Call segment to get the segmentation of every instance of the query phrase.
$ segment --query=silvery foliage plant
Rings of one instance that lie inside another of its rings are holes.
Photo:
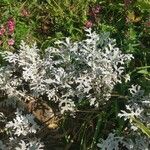
[[[0,149],[3,150],[12,150],[10,149],[19,150],[43,150],[44,148],[44,143],[39,140],[41,139],[35,138],[37,137],[33,135],[40,129],[40,127],[34,120],[34,116],[31,114],[23,114],[23,111],[17,109],[12,120],[12,121],[8,121],[7,117],[2,113],[0,113],[1,115],[0,123],[5,123],[5,128],[3,129],[7,134],[7,138],[5,137],[4,139],[0,140]],[[10,118],[8,119],[10,120]]]
[[[131,60],[132,55],[128,54],[123,54],[116,46],[115,40],[108,37],[103,34],[99,35],[91,31],[91,29],[86,29],[86,39],[82,41],[78,42],[71,42],[70,38],[67,38],[63,41],[57,41],[55,47],[50,47],[45,50],[43,55],[40,55],[40,51],[35,44],[31,47],[27,45],[22,41],[20,47],[19,51],[14,53],[10,52],[4,52],[3,57],[9,64],[1,68],[0,73],[0,88],[7,93],[8,97],[16,97],[14,98],[25,97],[29,94],[32,96],[37,98],[42,95],[47,95],[47,98],[51,101],[58,103],[59,108],[61,113],[67,112],[74,113],[77,109],[75,104],[83,100],[89,102],[90,106],[98,107],[105,104],[111,97],[111,93],[114,87],[117,83],[121,83],[121,76],[124,70],[124,66],[127,61]]]
[[[97,147],[98,147],[102,150],[119,150],[120,145],[123,147],[125,147],[129,149],[131,148],[129,143],[126,141],[125,141],[123,137],[116,136],[114,133],[110,133],[106,139],[105,140],[101,139],[100,138],[98,145],[97,143]]]
[[[23,135],[25,136],[30,133],[36,133],[36,132],[39,128],[39,127],[34,120],[34,116],[31,114],[29,114],[23,115],[22,112],[17,109],[17,111],[15,113],[16,117],[12,120],[14,121],[11,121],[7,122],[6,127],[8,129],[12,132],[13,132],[13,134],[18,136]]]
[[[132,136],[135,137],[135,141],[137,143],[133,145],[134,149],[141,150],[145,149],[146,150],[150,149],[150,139],[149,141],[150,135],[150,112],[149,114],[150,106],[150,94],[146,95],[145,96],[145,91],[141,89],[141,86],[137,85],[132,85],[130,89],[129,87],[130,96],[131,95],[129,99],[128,104],[126,104],[126,110],[121,110],[121,112],[117,115],[120,117],[124,118],[124,120],[129,120],[130,123],[131,133]],[[143,124],[147,129],[146,133],[143,129],[144,129]],[[137,125],[135,119],[139,122]],[[144,134],[146,135],[143,135]]]
[[[150,95],[147,95],[145,96],[144,92],[139,85],[132,85],[131,88],[129,88],[130,95],[128,100],[128,104],[126,104],[126,110],[121,110],[121,112],[117,115],[120,117],[124,118],[125,122],[127,120],[129,120],[130,126],[127,126],[128,130],[129,133],[123,137],[115,135],[115,133],[110,133],[106,139],[100,139],[97,145],[101,150],[106,150],[104,149],[110,150],[114,149],[115,150],[120,150],[122,145],[123,146],[129,150],[149,150],[150,148],[150,141],[148,135],[144,134],[144,129],[142,133],[136,123],[135,125],[134,119],[136,119],[140,122],[144,124],[149,130],[150,126],[150,116],[149,112],[150,108]]]
[[[122,136],[118,136],[114,133],[109,133],[108,137],[104,140],[105,139],[100,139],[97,145],[98,149],[103,150],[125,150],[123,149],[128,150],[149,150],[150,146],[150,144],[149,139],[145,136],[141,136],[141,135],[137,133],[132,133],[131,135],[131,133],[123,137]]]
[[[142,122],[146,125],[148,126],[146,127],[150,127],[150,116],[149,112],[150,108],[150,95],[146,95],[145,97],[144,93],[144,89],[143,91],[139,85],[132,85],[130,89],[129,87],[130,96],[131,95],[129,99],[128,104],[126,104],[126,112],[125,110],[121,110],[121,111],[118,115],[119,117],[123,117],[125,121],[126,120],[129,119],[130,123],[131,123],[131,127],[133,130],[137,130],[138,129],[134,124],[134,118],[135,118]]]

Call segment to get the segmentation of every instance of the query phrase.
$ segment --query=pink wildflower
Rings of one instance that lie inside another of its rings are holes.
[[[10,46],[14,45],[15,41],[13,39],[9,39],[8,42],[9,47]]]
[[[86,20],[85,27],[87,28],[91,28],[93,25],[92,21],[88,20],[87,22]]]
[[[96,22],[97,19],[99,14],[101,13],[102,9],[103,8],[99,5],[95,5],[89,8],[89,13],[90,21],[91,19],[93,23]]]
[[[12,18],[8,20],[7,24],[8,28],[8,32],[10,35],[14,33],[15,27],[15,22],[13,18]]]
[[[6,30],[3,25],[0,29],[0,36],[2,36],[5,32]]]
[[[97,6],[92,7],[92,12],[93,14],[97,14],[100,13],[101,9],[100,5],[95,5]]]

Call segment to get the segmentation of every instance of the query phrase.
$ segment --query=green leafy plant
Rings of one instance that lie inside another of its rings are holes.
[[[140,7],[141,10],[145,10],[150,11],[150,0],[137,0],[136,4],[139,8]]]

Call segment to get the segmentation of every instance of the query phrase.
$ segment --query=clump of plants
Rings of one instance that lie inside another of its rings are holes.
[[[2,90],[6,91],[8,96],[16,93],[16,96],[26,96],[28,92],[34,97],[38,98],[40,96],[46,94],[49,100],[59,103],[59,107],[62,114],[66,111],[74,112],[76,108],[75,103],[79,103],[83,101],[83,100],[89,102],[89,105],[99,107],[104,104],[109,100],[112,91],[114,87],[117,83],[121,83],[121,76],[124,70],[124,65],[126,61],[131,60],[132,56],[128,54],[123,54],[119,49],[115,47],[115,41],[106,37],[105,35],[101,35],[102,37],[88,29],[86,32],[87,39],[80,42],[76,42],[72,43],[68,37],[65,41],[58,41],[54,44],[57,44],[57,48],[51,47],[47,48],[42,56],[40,56],[40,51],[36,46],[30,47],[23,42],[21,43],[20,50],[16,53],[8,52],[4,52],[3,55],[4,59],[10,64],[1,68],[1,86]]]
[[[120,150],[129,149],[146,150],[150,149],[150,123],[149,119],[150,97],[150,65],[149,54],[150,42],[150,21],[149,0],[126,0],[122,1],[86,0],[78,0],[74,1],[70,0],[43,0],[19,1],[1,0],[0,7],[0,57],[1,61],[0,76],[0,149],[45,149],[67,149]]]
[[[103,111],[103,106],[106,106],[110,98],[116,84],[121,84],[123,80],[122,76],[125,69],[125,64],[134,57],[130,54],[123,54],[115,44],[115,40],[110,38],[104,34],[99,35],[89,29],[86,29],[86,39],[78,42],[71,42],[71,38],[67,38],[63,41],[55,41],[56,46],[47,48],[42,55],[35,44],[32,46],[27,45],[22,41],[20,49],[15,52],[5,52],[1,53],[7,64],[0,69],[0,86],[1,90],[4,94],[4,98],[1,102],[0,105],[4,108],[11,106],[16,109],[15,116],[12,121],[8,121],[2,111],[2,116],[9,139],[9,141],[1,141],[1,146],[13,148],[15,146],[10,144],[10,138],[13,143],[18,143],[17,147],[30,147],[29,139],[34,140],[33,138],[27,138],[29,133],[35,134],[40,127],[34,121],[32,115],[23,115],[24,108],[21,104],[26,102],[27,98],[30,97],[36,101],[44,97],[44,101],[50,104],[53,102],[57,104],[57,108],[62,115],[68,114],[75,117],[78,110],[84,110],[83,104],[87,106],[87,108],[93,108],[99,112],[99,110]],[[135,126],[138,126],[143,120],[137,120],[134,117],[140,116],[143,111],[140,107],[142,104],[142,100],[141,104],[127,105],[126,108],[132,112],[127,113],[123,111],[119,114],[120,118],[125,116],[125,119],[130,119],[135,122]],[[143,127],[138,127],[149,136],[149,129],[143,125]],[[136,92],[140,93],[133,87],[130,91],[133,96],[137,96]],[[38,141],[35,149],[43,146]],[[142,99],[147,101],[149,97],[138,97],[140,100]],[[123,140],[120,137],[116,144]],[[111,144],[116,137],[113,135]],[[108,145],[102,146],[102,148],[110,146]],[[136,99],[132,98],[131,102]],[[129,148],[126,143],[126,148]]]

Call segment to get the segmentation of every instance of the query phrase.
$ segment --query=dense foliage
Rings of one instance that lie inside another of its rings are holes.
[[[149,51],[150,47],[150,0],[121,0],[117,1],[113,0],[78,0],[74,1],[70,0],[43,0],[34,0],[28,1],[20,0],[15,3],[10,0],[2,0],[0,7],[0,78],[0,149],[4,150],[17,149],[15,150],[62,149],[88,150],[86,149],[99,150],[146,150],[150,149],[150,75],[150,55]],[[57,124],[53,119],[54,115],[59,120]],[[38,110],[42,110],[43,114]],[[51,122],[48,125],[47,121]]]

